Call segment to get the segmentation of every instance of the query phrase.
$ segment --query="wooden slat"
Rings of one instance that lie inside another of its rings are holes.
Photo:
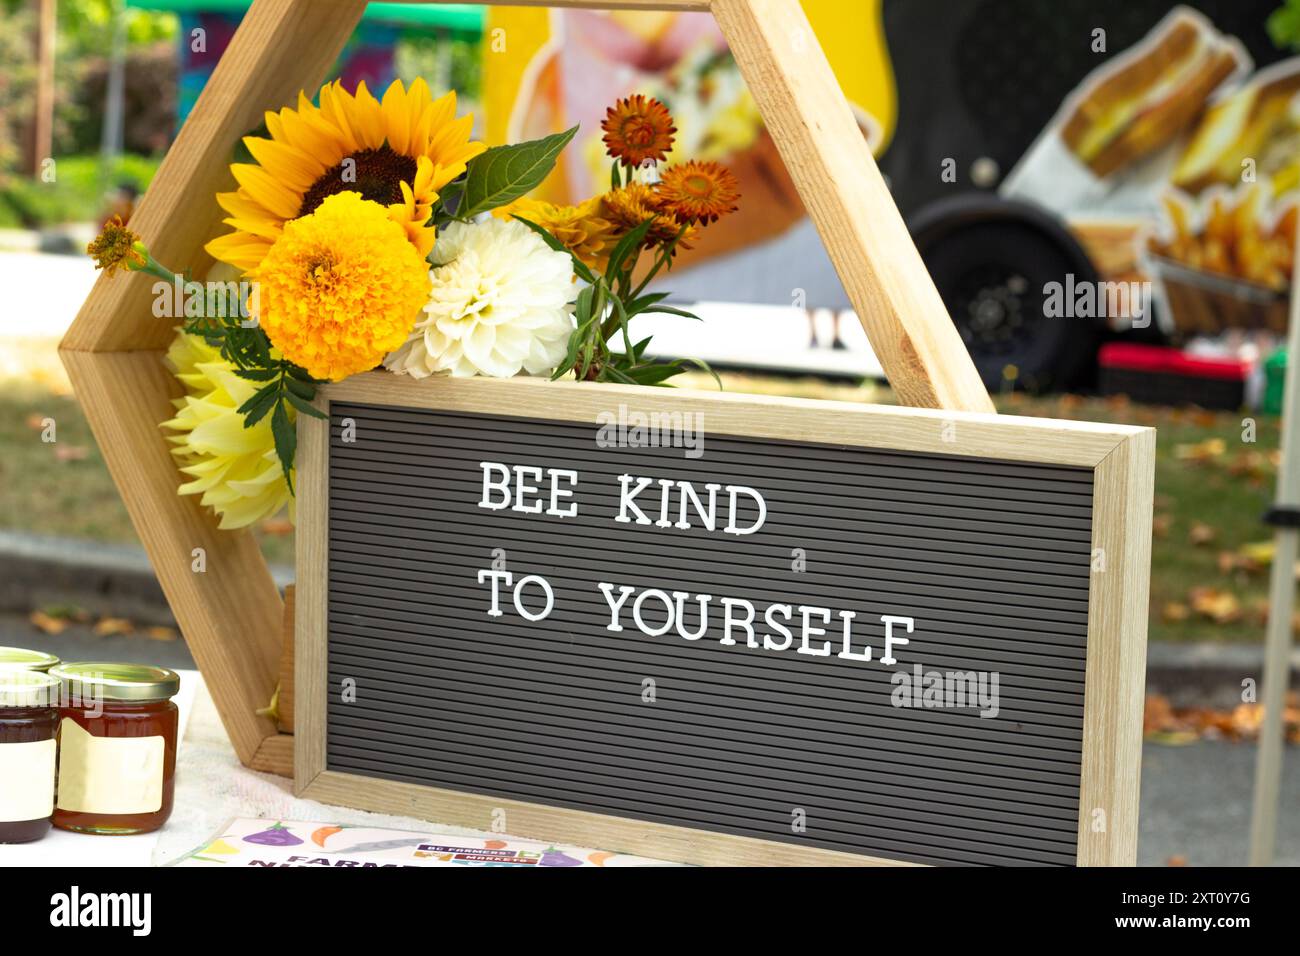
[[[159,263],[203,277],[212,263],[202,246],[221,232],[222,213],[214,194],[237,188],[229,169],[237,141],[261,124],[264,111],[295,102],[300,88],[315,92],[365,9],[365,0],[255,0],[132,216],[131,228],[142,236]],[[140,272],[111,277],[101,276],[63,341],[63,349],[102,351],[164,348],[172,338],[172,320],[154,318],[151,309],[153,278]]]
[[[326,751],[325,728],[328,683],[326,642],[328,614],[326,578],[328,567],[328,421],[301,414],[298,419],[298,443],[296,459],[298,482],[298,523],[295,544],[297,586],[295,600],[295,683],[302,690],[295,698],[294,770],[295,792],[301,793],[325,768]],[[330,401],[324,390],[319,390],[313,404],[328,416]]]
[[[558,8],[582,8],[610,10],[708,11],[711,0],[508,0],[507,6],[540,6]],[[503,0],[395,0],[404,3],[465,3],[482,6],[500,4]]]
[[[294,632],[295,608],[295,587],[289,584],[284,591],[284,611],[281,632],[282,649],[279,668],[278,725],[282,733],[292,734],[294,730],[295,674],[295,636]]]
[[[249,768],[255,770],[288,778],[292,778],[294,774],[294,735],[281,733],[266,737],[252,759],[246,762]]]
[[[620,403],[641,413],[699,413],[705,434],[728,434],[786,440],[807,440],[951,455],[1091,466],[1103,460],[1121,441],[1143,430],[1132,426],[899,407],[685,389],[649,389],[639,386],[548,381],[523,377],[507,380],[435,376],[418,382],[386,372],[370,372],[325,387],[331,401],[347,401],[583,421],[596,424],[601,413],[617,415]]]
[[[744,866],[912,866],[909,863],[645,821],[635,821],[618,817],[378,779],[324,770],[299,792],[304,796],[322,802],[365,807],[378,812],[415,816],[450,824],[489,830],[503,821],[507,833],[520,837],[601,847],[654,858],[705,865]]]
[[[1155,430],[1145,429],[1115,449],[1096,469],[1094,490],[1094,568],[1091,578],[1085,701],[1083,762],[1081,767],[1078,865],[1135,866],[1136,862],[1148,609],[1154,474]]]
[[[176,494],[181,478],[160,424],[174,414],[170,399],[180,394],[180,386],[164,365],[162,353],[153,351],[102,353],[63,351],[62,356],[72,384],[185,639],[207,683],[239,759],[249,762],[265,738],[278,733],[273,721],[255,711],[266,706],[275,687],[280,651],[281,599],[254,537],[246,531],[221,531],[195,497]],[[195,548],[205,550],[205,570],[194,571]]]
[[[890,383],[905,405],[992,413],[993,405],[900,216],[826,58],[799,4],[790,0],[713,0],[711,7],[830,256]]]

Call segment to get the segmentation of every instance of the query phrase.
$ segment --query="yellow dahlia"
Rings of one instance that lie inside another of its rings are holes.
[[[605,194],[603,198],[604,210],[620,235],[638,227],[648,219],[655,218],[654,224],[648,231],[644,244],[647,249],[670,242],[682,233],[678,247],[689,250],[690,244],[698,235],[697,227],[681,222],[672,211],[664,206],[661,196],[655,187],[634,181]]]
[[[423,79],[415,80],[408,91],[399,79],[377,100],[362,81],[351,95],[337,81],[321,88],[317,107],[300,91],[298,106],[264,114],[270,138],[247,137],[243,140],[256,163],[231,165],[239,189],[216,196],[233,231],[210,242],[206,249],[215,258],[250,272],[258,266],[289,221],[313,212],[329,195],[349,191],[382,205],[424,258],[435,242],[435,231],[429,220],[440,189],[464,172],[467,162],[486,148],[471,140],[472,116],[457,118],[454,91],[434,101]]]
[[[615,226],[605,216],[601,197],[594,197],[574,206],[560,206],[525,197],[495,211],[499,218],[523,218],[545,229],[584,263],[598,272],[602,271],[617,239]]]
[[[681,221],[695,223],[710,223],[725,215],[735,211],[740,197],[738,181],[728,168],[717,162],[695,160],[667,167],[662,174],[662,179],[658,186],[658,195],[661,203]]]
[[[613,107],[609,108],[601,127],[605,134],[603,140],[610,156],[621,161],[625,166],[637,167],[647,160],[664,161],[672,147],[676,131],[671,114],[659,100],[638,94],[617,101]]]
[[[403,227],[391,219],[383,207],[352,191],[326,197],[315,212],[289,222],[251,275],[256,282],[259,324],[272,344],[288,359],[320,379],[337,380],[376,367],[386,354],[403,343],[428,299],[430,282],[426,260],[407,239]]]
[[[238,408],[253,395],[259,385],[238,376],[216,347],[207,344],[201,337],[180,332],[169,349],[166,362],[187,391],[185,397],[173,400],[177,415],[163,423],[181,472],[191,479],[177,489],[181,495],[201,495],[201,503],[217,512],[222,529],[240,528],[273,516],[288,504],[292,521],[295,504],[275,451],[269,415],[248,429]],[[291,406],[288,410],[291,421],[297,416]]]

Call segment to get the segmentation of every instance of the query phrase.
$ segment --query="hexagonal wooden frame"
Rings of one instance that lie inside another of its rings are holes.
[[[161,360],[173,335],[172,322],[151,315],[151,277],[136,273],[100,278],[61,344],[60,353],[106,460],[241,762],[257,769],[292,774],[292,739],[256,711],[267,704],[277,684],[283,603],[257,544],[248,532],[218,532],[214,518],[191,496],[177,496],[179,475],[159,424],[172,416],[171,400],[182,391]],[[726,38],[894,389],[906,405],[992,412],[991,402],[914,246],[798,0],[511,0],[518,5],[712,11]],[[202,246],[221,230],[216,192],[234,188],[228,160],[239,137],[258,125],[264,111],[295,102],[298,90],[318,88],[365,9],[365,0],[255,0],[131,220],[159,261],[204,273],[211,261]],[[205,551],[205,570],[194,571],[197,548]]]

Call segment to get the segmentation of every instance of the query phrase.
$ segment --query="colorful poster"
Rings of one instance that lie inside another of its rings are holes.
[[[678,865],[672,863],[596,849],[503,837],[460,836],[434,831],[405,831],[347,824],[238,818],[231,821],[205,845],[171,865],[186,867],[318,867],[363,868],[484,866],[526,868],[553,867],[612,867]]]

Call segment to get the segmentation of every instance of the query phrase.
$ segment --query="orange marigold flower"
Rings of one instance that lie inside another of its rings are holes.
[[[699,235],[697,226],[680,221],[674,213],[663,205],[659,192],[656,188],[639,182],[632,182],[620,188],[606,193],[603,200],[606,216],[615,226],[620,235],[625,234],[650,219],[656,220],[647,233],[644,244],[647,249],[669,243],[682,234],[677,247],[690,250],[692,241]]]
[[[601,127],[605,134],[603,140],[610,156],[621,161],[625,166],[636,167],[649,159],[664,161],[674,142],[674,135],[677,131],[670,113],[662,103],[655,99],[637,94],[615,102],[615,106],[608,109]]]
[[[672,211],[681,221],[695,223],[710,223],[736,210],[740,196],[738,181],[732,172],[720,163],[709,161],[690,161],[665,168],[658,190],[660,200],[664,207]]]
[[[94,258],[97,269],[101,269],[110,275],[120,268],[136,271],[144,268],[149,260],[143,250],[139,235],[128,229],[120,216],[114,215],[110,221],[105,224],[101,232],[87,247],[88,254]]]

